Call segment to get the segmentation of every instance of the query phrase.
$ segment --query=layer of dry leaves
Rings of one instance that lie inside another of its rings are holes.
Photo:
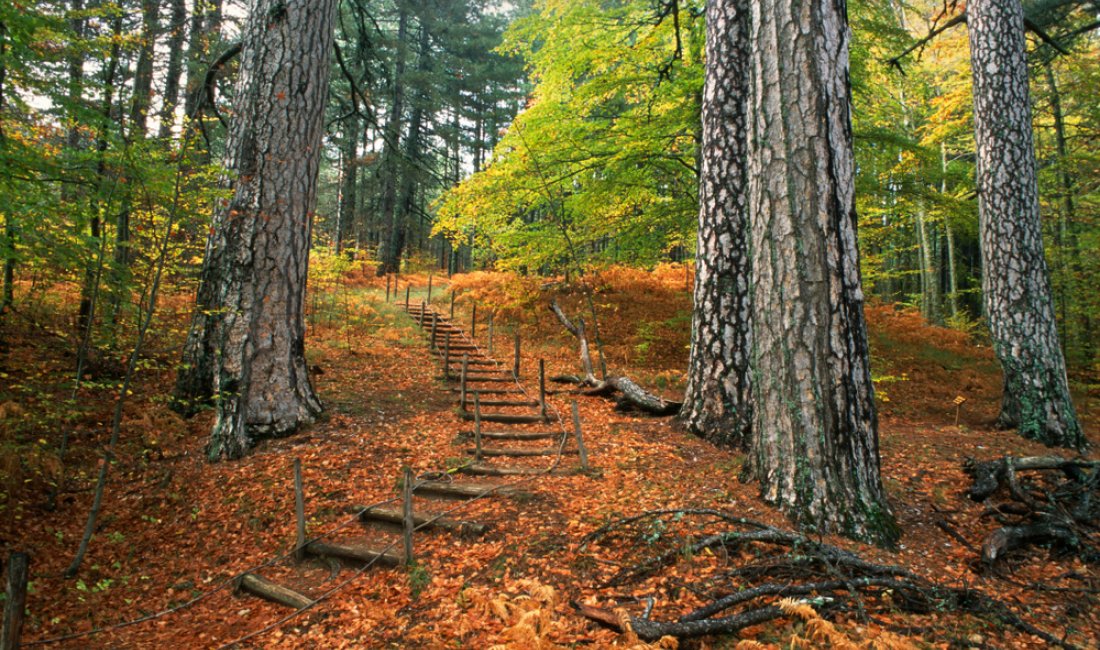
[[[332,538],[392,543],[397,534],[349,522],[348,507],[393,500],[404,464],[421,476],[435,476],[463,462],[468,444],[450,394],[445,392],[422,335],[397,306],[382,304],[385,283],[359,270],[315,293],[308,353],[327,412],[325,420],[290,438],[263,442],[251,456],[236,463],[208,464],[201,453],[211,422],[210,413],[184,422],[163,405],[187,310],[187,295],[170,298],[149,354],[163,362],[142,373],[126,411],[123,448],[111,476],[100,526],[78,580],[62,578],[83,526],[113,396],[107,387],[82,390],[69,479],[55,512],[44,509],[61,431],[11,427],[43,442],[0,464],[7,482],[0,520],[0,546],[32,554],[32,587],[25,638],[32,641],[78,633],[170,608],[223,586],[236,575],[290,551],[294,541],[292,461],[303,463],[310,534],[321,534],[342,526]],[[638,615],[651,598],[653,618],[667,621],[703,603],[702,585],[738,558],[707,554],[685,559],[641,582],[612,590],[595,586],[623,567],[655,554],[662,544],[692,532],[690,518],[626,544],[582,547],[580,538],[610,520],[655,508],[714,507],[780,527],[788,523],[737,479],[741,458],[679,431],[673,421],[616,413],[606,399],[582,398],[580,408],[595,473],[523,480],[528,496],[460,502],[417,498],[418,507],[492,525],[491,532],[475,540],[436,531],[417,535],[417,569],[369,569],[301,615],[243,643],[243,647],[468,647],[472,648],[647,647],[634,637],[602,629],[573,613],[570,600],[598,604]],[[1044,448],[992,428],[1000,383],[992,353],[956,332],[925,326],[915,314],[873,305],[868,311],[879,390],[884,481],[905,534],[898,552],[883,551],[833,537],[826,541],[951,584],[969,584],[1014,604],[1029,621],[1087,648],[1100,644],[1100,611],[1096,607],[1097,568],[1036,549],[1014,555],[998,576],[982,570],[958,536],[976,545],[993,525],[965,495],[964,459],[1049,453]],[[690,272],[670,265],[652,272],[618,269],[588,278],[610,367],[674,397],[682,387],[690,320]],[[812,647],[827,643],[857,647],[946,647],[953,638],[977,647],[1040,647],[1038,640],[946,611],[921,617],[896,613],[872,623],[850,616],[828,622],[793,602],[790,622],[745,630],[740,639],[682,643],[679,647]],[[556,294],[573,313],[588,309],[577,288],[489,273],[456,277],[456,317],[468,327],[471,304],[479,304],[478,340],[488,347],[487,315],[493,312],[495,356],[510,363],[512,327],[521,328],[525,385],[532,390],[537,358],[546,358],[550,374],[576,371],[576,351],[544,306]],[[234,593],[230,585],[168,616],[47,647],[219,647],[278,622],[288,609]],[[48,311],[6,325],[0,371],[11,386],[35,386],[37,392],[0,388],[0,426],[23,422],[64,399],[73,356],[58,323],[42,325]],[[317,598],[354,574],[354,569],[285,559],[257,572]],[[1095,396],[1080,395],[1077,403],[1090,434],[1096,437]],[[411,280],[414,301],[423,297],[427,276],[400,278],[400,296]],[[552,395],[552,413],[569,414],[571,395]],[[120,361],[97,358],[94,373],[107,378]],[[435,277],[434,302],[447,312],[448,297]],[[509,461],[512,465],[546,466],[552,458]],[[955,426],[955,396],[967,397]],[[650,647],[676,647],[669,639]],[[1022,587],[1042,582],[1043,592]]]

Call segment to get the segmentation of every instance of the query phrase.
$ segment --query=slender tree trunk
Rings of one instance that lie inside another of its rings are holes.
[[[217,418],[207,451],[211,460],[242,457],[258,437],[288,434],[313,421],[322,408],[309,380],[304,351],[304,302],[310,238],[323,131],[336,0],[286,3],[282,0],[257,0],[244,28],[240,76],[235,95],[235,118],[229,134],[226,165],[235,184],[233,199],[215,210],[197,307],[179,385],[184,398],[194,400],[216,395]],[[197,376],[198,370],[211,373],[207,377]]]
[[[187,70],[184,103],[184,115],[189,116],[195,115],[200,102],[212,100],[203,98],[202,87],[208,63],[207,59],[212,47],[220,40],[221,32],[222,0],[194,0],[194,7],[190,22],[190,31],[186,58],[187,62]],[[194,123],[185,123],[184,139],[190,140],[195,137],[198,125]],[[210,152],[202,148],[196,157],[200,163],[209,160]]]
[[[337,221],[334,236],[334,247],[337,254],[341,253],[346,244],[345,241],[354,223],[357,203],[359,120],[354,116],[347,119],[344,123],[344,139],[342,152],[341,187]]]
[[[385,130],[386,135],[383,151],[381,214],[384,230],[381,263],[378,268],[378,275],[397,272],[400,266],[401,252],[404,248],[405,226],[401,221],[401,212],[397,209],[398,177],[401,172],[399,141],[404,107],[404,93],[408,22],[408,13],[402,5],[400,11],[397,37],[398,51],[394,70],[391,107]]]
[[[173,128],[176,122],[176,109],[178,105],[181,77],[183,71],[184,41],[186,32],[187,12],[185,0],[171,0],[171,10],[169,27],[169,37],[167,41],[168,56],[163,93],[163,102],[160,115],[159,139],[166,140],[171,137]]]
[[[974,114],[984,299],[995,350],[1005,375],[999,426],[1018,429],[1023,436],[1054,446],[1081,448],[1086,445],[1068,389],[1064,359],[1057,336],[1049,275],[1042,242],[1025,48],[1023,11],[1020,0],[972,0],[967,7],[974,87]]]
[[[935,228],[928,223],[926,211],[922,199],[917,212],[917,222],[920,252],[922,295],[921,303],[923,316],[930,323],[939,325],[943,323],[940,301],[940,288],[939,272],[929,230]]]
[[[416,197],[422,152],[421,147],[425,107],[429,100],[427,94],[421,90],[417,95],[411,112],[407,135],[405,139],[405,159],[408,165],[403,178],[402,194],[399,207],[401,212],[398,222],[401,230],[407,230],[413,222],[413,215],[416,211]],[[429,48],[430,44],[430,35],[426,26],[421,24],[418,48],[417,74],[423,79],[430,70]],[[402,246],[406,243],[407,235],[401,238]],[[401,256],[399,248],[397,255],[399,261]]]
[[[113,121],[112,117],[121,51],[120,43],[122,28],[121,16],[112,20],[112,44],[107,65],[103,71],[103,96],[95,146],[98,157],[96,173],[98,188],[90,210],[89,231],[92,245],[90,250],[99,250],[102,225],[99,214],[106,196],[105,189],[108,183],[105,155],[108,145],[107,129]],[[93,309],[92,298],[94,291],[94,284],[97,274],[93,265],[90,261],[85,269],[84,280],[78,312],[78,331],[84,331],[89,325]]]
[[[959,314],[958,289],[957,282],[956,250],[952,225],[949,219],[944,219],[947,250],[947,258],[948,304],[952,318],[957,318]],[[947,197],[947,160],[946,145],[941,142],[941,171],[942,175],[940,187],[940,196]]]
[[[848,31],[844,0],[762,0],[752,3],[751,70],[748,159],[752,263],[754,436],[751,473],[762,483],[762,496],[790,515],[801,528],[822,533],[840,533],[879,544],[892,544],[899,535],[880,480],[877,423],[870,372],[857,247],[848,54]]]
[[[751,347],[751,305],[747,233],[748,215],[746,164],[746,100],[748,89],[748,3],[744,0],[710,0],[707,4],[706,77],[702,100],[702,131],[699,212],[691,353],[682,419],[689,430],[720,446],[747,448],[751,432],[752,410],[749,362]]]

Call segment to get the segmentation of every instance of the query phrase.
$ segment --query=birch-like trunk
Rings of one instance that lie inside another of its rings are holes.
[[[1043,250],[1025,46],[1023,9],[1020,0],[974,0],[967,6],[973,83],[983,296],[994,347],[1005,375],[999,426],[1018,429],[1022,436],[1053,446],[1082,449],[1086,442],[1077,419],[1068,388],[1064,359],[1057,335],[1049,272]]]
[[[181,388],[214,394],[218,414],[207,451],[211,460],[242,457],[257,438],[288,434],[313,421],[322,408],[309,380],[304,353],[304,305],[310,238],[324,125],[336,0],[256,0],[243,32],[240,75],[235,96],[235,116],[228,138],[226,167],[231,171],[225,182],[234,186],[233,198],[215,210],[203,271],[198,308],[187,345],[185,363],[194,373],[181,372]]]
[[[710,0],[707,4],[706,76],[702,99],[702,137],[700,161],[700,205],[697,244],[691,355],[688,372],[688,382],[681,416],[688,429],[714,443],[724,447],[746,448],[749,443],[752,413],[749,374],[749,359],[751,342],[748,244],[747,240],[748,212],[746,177],[746,98],[748,90],[748,3],[744,0]]]
[[[839,533],[887,546],[897,540],[898,530],[880,481],[876,409],[869,367],[856,234],[848,52],[849,35],[844,0],[761,0],[752,4],[748,163],[753,322],[753,386],[754,400],[752,475],[761,482],[763,497],[790,515],[802,529],[823,533]]]

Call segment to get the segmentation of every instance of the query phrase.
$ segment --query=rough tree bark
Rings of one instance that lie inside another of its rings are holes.
[[[691,352],[682,418],[689,430],[720,446],[744,448],[748,446],[752,420],[749,363],[751,337],[747,234],[748,212],[745,166],[746,142],[746,97],[748,89],[748,3],[744,0],[712,0],[707,3],[706,77],[702,100],[702,131],[699,217]]]
[[[1086,444],[1069,392],[1064,360],[1056,329],[1049,273],[1043,250],[1025,47],[1023,8],[1019,0],[974,0],[967,6],[973,87],[983,293],[993,343],[1005,377],[998,426],[1017,429],[1022,436],[1053,446],[1082,449]]]
[[[226,166],[231,172],[225,182],[234,185],[234,197],[215,210],[201,281],[197,307],[178,384],[177,398],[193,401],[215,396],[218,414],[207,451],[211,460],[239,457],[248,451],[256,437],[287,434],[312,421],[322,408],[309,380],[304,353],[304,300],[312,219],[321,149],[336,0],[256,0],[243,32],[240,75],[235,96],[235,119],[229,132]]]
[[[805,530],[840,533],[879,544],[892,544],[899,535],[880,480],[876,413],[870,372],[856,236],[848,51],[849,36],[844,0],[764,0],[752,3],[748,161],[753,321],[754,429],[750,473],[762,483],[762,496],[790,515]]]

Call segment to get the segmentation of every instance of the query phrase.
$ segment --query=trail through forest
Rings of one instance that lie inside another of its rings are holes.
[[[401,277],[398,292],[388,292],[385,281],[354,271],[316,292],[310,319],[310,369],[331,416],[297,436],[265,442],[239,463],[210,465],[201,452],[210,417],[183,422],[158,397],[165,370],[145,374],[127,411],[125,436],[85,575],[76,584],[60,577],[73,549],[96,461],[92,450],[106,406],[90,407],[78,424],[79,472],[63,491],[58,512],[44,513],[32,473],[5,513],[2,536],[34,557],[25,637],[32,642],[91,631],[178,606],[180,610],[135,625],[71,639],[51,647],[218,647],[255,632],[246,647],[361,647],[367,637],[372,647],[487,647],[499,643],[520,647],[627,644],[630,638],[581,617],[570,603],[669,621],[708,602],[738,567],[753,566],[753,556],[720,547],[685,551],[716,529],[708,509],[789,531],[790,523],[735,478],[744,459],[679,430],[671,420],[619,412],[605,399],[550,391],[546,409],[565,423],[482,424],[484,462],[473,465],[475,423],[457,407],[459,386],[443,379],[447,329],[452,332],[451,375],[461,374],[458,337],[470,334],[475,303],[480,321],[467,353],[488,355],[489,313],[493,314],[493,348],[504,378],[510,376],[514,326],[523,340],[520,375],[527,394],[482,394],[484,413],[539,415],[538,360],[546,359],[548,374],[577,372],[576,347],[545,306],[549,295],[505,274],[457,275],[449,286],[434,278],[437,350],[431,350],[431,316],[420,326],[419,301],[427,299],[427,276]],[[904,534],[896,553],[832,537],[821,540],[943,585],[971,588],[1004,601],[1031,624],[1082,647],[1096,646],[1095,565],[1038,548],[1017,551],[992,569],[981,564],[977,546],[995,526],[984,504],[968,500],[964,460],[1046,455],[1046,448],[992,428],[999,393],[992,354],[959,333],[923,325],[918,315],[881,306],[869,310],[882,414],[884,481]],[[397,509],[404,465],[421,481],[459,485],[508,484],[508,490],[472,500],[416,496],[415,509],[475,525],[464,530],[421,530],[414,536],[415,567],[338,565],[318,557],[295,563],[293,460],[301,459],[309,537],[401,550],[400,532],[358,522],[361,506],[382,503]],[[690,297],[681,271],[619,271],[600,284],[600,301],[615,315],[603,323],[613,367],[627,368],[648,386],[660,386],[686,352],[676,337],[631,329],[635,313],[661,303],[667,321]],[[859,642],[951,641],[1042,647],[1045,642],[1000,623],[951,611],[905,612],[902,602],[884,607],[877,597],[866,608],[827,613],[838,634]],[[233,591],[232,578],[248,570],[314,599],[340,587],[309,609],[281,623],[294,610]],[[63,371],[65,360],[47,337],[26,348],[54,363],[20,363],[18,346],[5,357],[4,373],[22,385],[48,386],[49,373]],[[770,624],[749,626],[740,637],[770,644],[811,632],[816,624],[793,613]],[[555,457],[575,398],[578,402],[591,471],[577,472],[578,456]],[[684,509],[644,519],[622,537],[592,538],[592,534],[623,517]],[[473,384],[496,365],[467,364],[469,390],[520,390],[514,381]],[[468,476],[459,469],[483,466],[539,471],[536,475],[501,478]],[[488,458],[507,446],[551,455]],[[564,288],[551,289],[565,305],[575,305],[582,297]],[[640,572],[631,570],[673,551],[673,560]],[[501,441],[503,431],[531,433],[531,440]],[[1081,400],[1087,430],[1095,431],[1095,416]],[[448,313],[451,290],[458,296],[453,324]],[[104,393],[91,381],[85,397]],[[411,283],[409,314],[402,302]],[[675,396],[675,380],[664,385]]]

